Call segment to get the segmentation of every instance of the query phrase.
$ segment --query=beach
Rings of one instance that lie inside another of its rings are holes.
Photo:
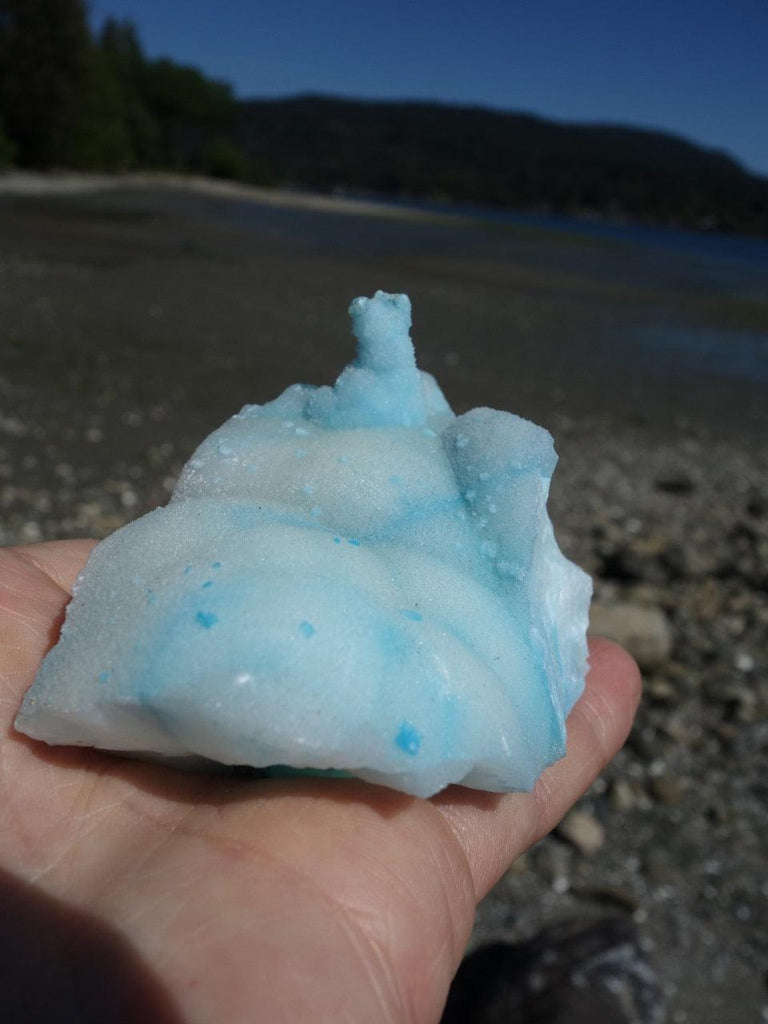
[[[311,197],[165,179],[70,179],[59,189],[31,177],[0,181],[0,544],[106,534],[166,500],[181,466],[204,436],[245,404],[269,401],[295,380],[330,384],[354,352],[346,314],[350,299],[382,289],[411,295],[418,364],[436,376],[457,413],[479,405],[510,410],[549,427],[560,455],[549,504],[562,549],[594,576],[598,610],[641,657],[647,692],[629,743],[577,808],[598,840],[587,844],[566,830],[545,839],[508,873],[480,909],[473,943],[526,937],[554,920],[617,914],[631,918],[657,971],[669,1021],[726,1024],[758,1020],[768,1002],[764,972],[768,948],[768,714],[768,264],[726,248],[665,245],[663,232],[646,240],[566,230],[556,224],[510,224],[329,197]]]

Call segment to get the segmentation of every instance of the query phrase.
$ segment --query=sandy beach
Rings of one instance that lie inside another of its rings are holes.
[[[657,969],[670,1021],[723,1024],[758,1020],[768,1002],[764,973],[768,945],[768,789],[768,363],[768,287],[764,266],[673,248],[528,226],[504,226],[360,201],[249,189],[214,182],[70,177],[56,180],[10,175],[0,178],[0,543],[104,534],[165,501],[180,467],[203,436],[246,403],[267,401],[295,380],[329,383],[354,353],[345,312],[352,297],[379,289],[409,292],[414,306],[414,338],[421,367],[436,375],[457,412],[479,405],[510,409],[550,428],[561,457],[550,506],[563,549],[593,575],[600,608],[620,609],[614,628],[643,632],[646,698],[629,744],[578,807],[600,829],[594,850],[563,833],[548,837],[511,870],[481,908],[473,942],[524,937],[552,921],[612,913],[632,918]]]

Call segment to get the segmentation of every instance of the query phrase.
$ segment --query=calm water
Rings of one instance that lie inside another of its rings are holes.
[[[426,209],[449,214],[461,214],[475,220],[488,221],[501,225],[529,227],[551,232],[559,232],[585,237],[612,240],[670,251],[684,252],[717,260],[754,263],[768,274],[768,240],[714,232],[697,232],[672,228],[606,222],[597,219],[577,218],[472,207],[459,207],[434,204],[409,204],[402,204],[404,208]]]
[[[404,219],[391,219],[273,207],[247,202],[226,202],[195,199],[213,217],[323,253],[332,250],[371,254],[437,257],[485,262],[511,261],[548,272],[579,275],[620,287],[655,290],[674,304],[677,295],[693,313],[689,321],[662,316],[660,322],[632,326],[612,337],[629,363],[672,370],[768,383],[768,240],[720,234],[591,221],[486,209],[449,207],[432,204],[402,204]],[[406,220],[408,208],[465,217],[464,223],[435,224]]]

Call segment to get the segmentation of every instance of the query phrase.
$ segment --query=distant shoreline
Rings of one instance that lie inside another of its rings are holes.
[[[271,206],[350,215],[359,215],[455,226],[475,222],[478,218],[470,214],[423,210],[382,200],[370,200],[277,188],[269,188],[202,176],[156,172],[139,172],[110,175],[84,172],[53,172],[10,171],[0,174],[0,196],[35,197],[77,195],[128,188],[137,189],[168,188],[215,198],[248,201]]]
[[[24,198],[67,197],[125,190],[146,191],[166,189],[177,193],[283,209],[346,216],[358,216],[387,221],[458,228],[488,228],[526,234],[532,232],[570,238],[584,244],[640,243],[706,251],[710,254],[768,264],[768,239],[740,233],[696,230],[672,225],[649,224],[639,220],[613,220],[601,217],[559,215],[520,209],[485,209],[481,207],[431,208],[428,202],[418,199],[397,201],[381,198],[332,195],[300,189],[260,186],[206,176],[157,171],[110,174],[90,172],[39,172],[12,170],[0,173],[0,198]]]

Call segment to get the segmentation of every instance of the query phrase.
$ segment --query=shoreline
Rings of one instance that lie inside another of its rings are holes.
[[[36,198],[90,195],[107,192],[169,190],[178,194],[265,206],[273,208],[373,218],[381,220],[449,227],[481,228],[524,235],[562,235],[584,245],[646,244],[650,246],[672,246],[713,252],[722,247],[723,256],[768,264],[768,236],[693,229],[670,224],[620,218],[616,220],[585,210],[582,214],[508,208],[495,208],[458,204],[442,208],[440,203],[413,197],[397,201],[385,196],[373,198],[326,194],[301,188],[260,186],[202,175],[157,171],[108,173],[60,171],[44,172],[12,169],[0,172],[0,197]]]
[[[451,226],[473,225],[478,219],[468,214],[454,214],[419,209],[381,200],[369,200],[280,188],[269,188],[197,175],[176,174],[169,172],[132,172],[114,175],[77,172],[48,173],[25,171],[0,172],[0,196],[33,197],[88,195],[104,191],[169,189],[206,197],[247,202],[274,207],[357,216],[363,216]]]

